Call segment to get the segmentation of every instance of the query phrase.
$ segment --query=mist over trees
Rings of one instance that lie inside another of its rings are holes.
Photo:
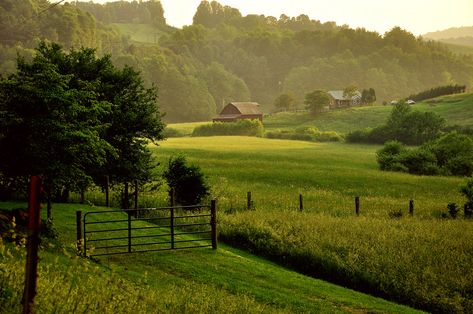
[[[31,58],[34,53],[31,49],[38,39],[57,41],[67,48],[84,46],[96,48],[99,55],[110,53],[114,64],[119,67],[129,65],[140,71],[145,82],[157,84],[162,113],[166,113],[165,122],[208,120],[217,114],[224,104],[233,101],[257,101],[265,111],[273,110],[276,99],[284,94],[294,97],[292,108],[304,108],[304,95],[315,90],[342,90],[348,86],[357,86],[359,90],[374,91],[365,93],[367,103],[399,99],[434,87],[456,84],[469,86],[473,85],[473,57],[469,55],[455,55],[442,44],[417,37],[397,26],[383,35],[363,29],[352,29],[347,26],[338,26],[332,22],[322,23],[305,15],[290,17],[284,14],[279,17],[252,15],[243,16],[238,9],[222,5],[215,1],[203,1],[196,10],[192,25],[177,30],[165,25],[164,12],[159,1],[111,2],[103,5],[86,2],[59,5],[45,11],[51,4],[45,0],[5,0],[0,3],[0,62],[0,74],[14,71],[16,52]],[[110,23],[151,25],[159,36],[158,43],[138,42],[121,34],[116,25]]]

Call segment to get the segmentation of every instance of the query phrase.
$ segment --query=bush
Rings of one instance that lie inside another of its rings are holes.
[[[473,173],[473,139],[467,135],[459,134],[456,132],[451,132],[432,142],[426,145],[425,146],[434,153],[437,159],[439,167],[443,168],[446,175],[469,176]]]
[[[264,132],[264,128],[262,122],[258,120],[250,120],[246,119],[244,120],[240,120],[236,122],[215,122],[211,124],[202,125],[195,128],[191,136],[217,136],[221,135],[240,136],[251,136],[262,137]]]
[[[369,139],[372,129],[370,128],[365,128],[367,129],[356,130],[348,133],[345,138],[348,143],[364,143],[371,142]]]
[[[280,139],[299,140],[303,141],[326,142],[339,142],[344,140],[343,136],[338,133],[333,131],[321,132],[316,128],[312,127],[298,127],[295,131],[287,130],[282,130],[267,132],[264,136],[271,139]]]
[[[445,175],[468,176],[472,175],[473,171],[473,140],[465,135],[459,134],[453,132],[443,136],[437,140],[426,143],[419,148],[408,150],[404,148],[400,142],[395,141],[387,142],[383,148],[377,152],[377,160],[381,170],[388,170],[406,172],[423,175],[436,175],[440,174]]]
[[[430,112],[426,112],[412,111],[411,107],[405,103],[402,102],[395,105],[392,110],[391,114],[385,124],[372,129],[367,129],[350,132],[347,136],[347,141],[353,143],[368,143],[381,144],[387,141],[396,140],[408,145],[418,145],[434,139],[438,137],[445,124],[445,120],[437,114]]]
[[[183,137],[185,136],[185,134],[179,130],[172,128],[166,127],[163,132],[163,134],[164,138]]]
[[[325,132],[320,132],[314,136],[316,142],[340,142],[344,140],[343,136],[338,133],[334,131],[327,131]]]
[[[402,166],[406,168],[408,172],[412,174],[425,175],[434,175],[439,174],[439,169],[437,165],[437,161],[435,155],[431,152],[425,149],[413,149],[404,151],[403,153],[399,155],[399,162]]]
[[[379,165],[381,170],[394,171],[407,171],[407,168],[400,163],[400,158],[402,154],[406,152],[406,148],[398,141],[390,141],[385,144],[385,146],[376,153],[377,161]]]
[[[174,190],[175,202],[182,205],[193,205],[200,204],[203,198],[209,195],[210,188],[206,182],[203,174],[198,166],[194,165],[186,165],[186,158],[182,155],[177,155],[179,156],[169,158],[168,166],[163,175],[170,189]]]
[[[465,183],[465,184],[460,187],[460,192],[466,197],[467,201],[467,202],[470,206],[473,205],[473,177],[471,178],[469,178]]]

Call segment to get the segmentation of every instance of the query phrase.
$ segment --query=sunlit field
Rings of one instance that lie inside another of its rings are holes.
[[[457,190],[463,179],[450,177],[430,177],[378,171],[374,153],[380,146],[312,143],[241,137],[171,138],[152,150],[163,164],[173,154],[184,153],[191,162],[199,165],[207,176],[217,200],[221,225],[220,239],[274,259],[309,274],[337,282],[431,311],[452,312],[472,312],[473,272],[470,266],[473,262],[473,221],[442,218],[447,212],[447,204],[453,202],[461,206],[465,201]],[[253,210],[246,210],[246,196],[248,191],[252,192]],[[360,196],[360,217],[355,215],[354,196]],[[415,202],[414,216],[407,215],[410,198]],[[303,194],[304,210],[299,212],[299,194]]]

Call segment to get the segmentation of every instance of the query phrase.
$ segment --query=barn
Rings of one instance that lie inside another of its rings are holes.
[[[224,107],[221,112],[219,116],[213,119],[213,122],[234,122],[239,120],[248,119],[257,119],[263,122],[263,114],[258,103],[254,102],[231,102]]]

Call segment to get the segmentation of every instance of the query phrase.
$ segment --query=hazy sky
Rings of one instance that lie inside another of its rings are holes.
[[[382,34],[395,26],[399,26],[417,35],[432,31],[442,30],[450,27],[473,26],[473,0],[345,0],[220,0],[219,3],[239,9],[243,15],[252,14],[263,14],[278,17],[283,13],[289,16],[296,16],[300,14],[305,14],[312,18],[323,22],[334,21],[339,25],[346,24],[354,28],[361,27],[378,32]],[[192,24],[192,18],[201,0],[161,0],[165,13],[165,17],[168,24],[178,27],[185,25]],[[92,0],[100,3],[117,0]]]

